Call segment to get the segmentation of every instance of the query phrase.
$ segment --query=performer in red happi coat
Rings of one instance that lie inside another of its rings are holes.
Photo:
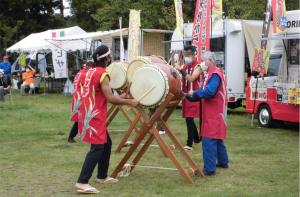
[[[102,45],[98,47],[93,55],[94,67],[89,69],[86,73],[85,80],[83,85],[82,102],[79,108],[79,121],[78,126],[80,135],[83,141],[91,144],[90,150],[87,154],[81,170],[81,172],[77,182],[75,185],[77,192],[82,193],[98,193],[98,190],[90,185],[88,183],[97,164],[98,164],[98,171],[96,179],[96,182],[101,183],[114,183],[119,181],[107,175],[111,151],[111,142],[106,125],[107,106],[107,102],[114,104],[124,104],[133,106],[137,106],[138,102],[133,99],[127,99],[117,95],[113,95],[110,87],[109,86],[109,77],[105,69],[111,62],[111,51],[106,45]]]

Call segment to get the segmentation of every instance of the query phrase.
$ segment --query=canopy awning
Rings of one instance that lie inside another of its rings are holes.
[[[53,29],[38,33],[33,33],[18,42],[7,49],[8,52],[27,52],[48,51],[55,46],[61,48],[64,50],[68,51],[85,50],[90,48],[90,44],[88,42],[84,42],[79,40],[70,42],[52,42],[50,41],[54,38],[61,38],[86,33],[84,30],[77,26],[61,29]]]

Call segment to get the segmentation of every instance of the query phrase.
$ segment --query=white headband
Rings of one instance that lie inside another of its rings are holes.
[[[107,52],[104,54],[100,56],[97,55],[97,60],[99,60],[111,54],[111,52],[109,48],[108,52]]]

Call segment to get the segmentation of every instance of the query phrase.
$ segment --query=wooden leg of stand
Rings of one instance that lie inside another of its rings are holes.
[[[123,114],[127,120],[131,125],[132,121],[130,117],[126,111],[120,106],[120,108],[119,106],[120,110]],[[135,132],[138,132],[137,128],[135,126],[134,128]],[[138,114],[135,114],[136,117]]]
[[[114,109],[115,109],[116,105],[111,105],[111,106],[108,111],[107,113],[107,117],[109,117]]]
[[[131,122],[130,126],[127,131],[122,138],[117,147],[115,152],[120,152],[120,151],[128,139],[134,128],[136,128],[136,125],[139,120],[141,116],[141,114],[138,114],[136,118],[135,117],[134,121]]]
[[[205,176],[202,171],[203,170],[200,170],[198,165],[194,162],[190,156],[183,147],[183,146],[180,142],[172,132],[167,124],[167,123],[162,120],[161,119],[160,124],[163,127],[167,134],[175,145],[180,151],[181,153],[193,169],[197,174],[197,175],[200,174],[201,176]]]
[[[139,161],[149,147],[153,141],[154,139],[154,137],[151,133],[149,137],[146,141],[138,153],[133,160],[131,164],[132,164],[131,170],[132,172],[135,166]]]
[[[137,108],[142,115],[145,116],[144,120],[145,120],[142,125],[137,137],[133,144],[120,162],[117,166],[113,172],[111,176],[115,178],[118,174],[123,168],[125,164],[129,159],[138,146],[145,137],[150,128],[152,128],[153,124],[158,120],[161,114],[167,106],[167,104],[171,101],[174,96],[171,94],[169,94],[166,98],[164,102],[158,107],[152,115],[150,119],[148,119],[143,110],[137,107]]]
[[[117,114],[119,112],[119,108],[117,107],[113,110],[115,111],[112,111],[110,116],[107,118],[106,125],[109,126],[109,125],[114,118]]]
[[[123,168],[123,167],[133,153],[144,138],[146,136],[147,132],[149,129],[148,125],[145,123],[144,123],[141,128],[139,133],[136,139],[133,144],[134,145],[131,145],[128,151],[120,162],[117,166],[113,172],[111,176],[115,178],[116,178],[118,174]]]
[[[190,176],[185,169],[177,159],[176,156],[169,147],[163,140],[156,129],[155,130],[157,131],[153,131],[153,136],[154,134],[155,138],[160,145],[162,148],[163,146],[163,151],[165,151],[168,156],[174,164],[178,170],[181,175],[187,183],[192,184],[193,182]]]

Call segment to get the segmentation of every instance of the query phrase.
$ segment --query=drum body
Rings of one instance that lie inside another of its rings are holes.
[[[130,93],[132,97],[139,101],[140,104],[145,107],[152,108],[156,107],[162,103],[170,92],[175,95],[174,99],[179,98],[181,94],[181,79],[178,74],[175,70],[176,74],[172,73],[173,72],[171,66],[164,64],[156,64],[146,64],[142,67],[138,68],[134,73],[132,77],[132,82],[130,88]],[[173,76],[175,74],[176,78]]]
[[[135,71],[139,68],[145,65],[146,64],[167,64],[167,63],[162,57],[156,56],[142,56],[130,62],[128,67],[127,74],[127,80],[130,84],[132,82],[132,78]]]
[[[128,62],[113,62],[113,63],[109,65],[106,69],[106,72],[109,74],[110,78],[110,87],[115,90],[120,90],[125,88],[127,83],[127,74]]]

